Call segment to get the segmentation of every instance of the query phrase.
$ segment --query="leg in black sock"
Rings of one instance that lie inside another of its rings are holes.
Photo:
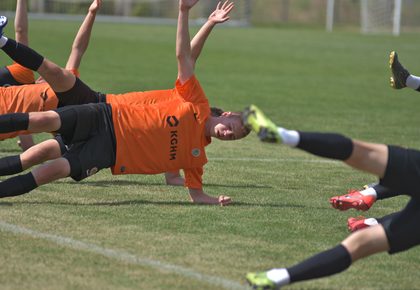
[[[32,174],[33,173],[26,173],[28,174],[12,177],[2,182],[0,182],[0,198],[16,196],[24,194],[29,192],[34,189],[38,186]]]
[[[348,268],[352,263],[350,254],[345,247],[341,245],[341,244],[331,249],[318,254],[294,266],[286,269],[290,276],[290,282],[293,283],[294,282],[312,279],[328,276],[341,272]]]
[[[20,157],[20,155],[17,155],[13,156],[8,156],[0,159],[0,176],[10,175],[22,172],[23,171],[21,162]]]
[[[342,135],[333,133],[319,133],[303,132],[299,132],[300,139],[299,143],[296,147],[318,156],[341,160],[347,160],[351,155],[353,151],[353,144],[352,140]]]
[[[6,43],[1,49],[12,59],[19,64],[28,68],[36,72],[41,65],[44,59],[44,57],[40,55],[35,51],[28,47],[20,43],[18,43],[12,39],[8,39]]]
[[[12,113],[8,114],[0,115],[0,133],[7,133],[14,132],[22,130],[27,130],[29,125],[29,114],[27,113]]]

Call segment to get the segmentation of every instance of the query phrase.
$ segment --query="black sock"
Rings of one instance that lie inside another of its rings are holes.
[[[38,186],[36,183],[32,173],[26,173],[28,174],[12,177],[2,182],[0,182],[0,198],[7,197],[15,196],[24,194],[34,189]]]
[[[8,114],[0,115],[0,133],[7,133],[14,132],[22,130],[27,130],[29,125],[29,114],[27,113],[10,113]]]
[[[20,157],[20,155],[17,155],[13,156],[8,156],[0,159],[0,176],[9,175],[19,173],[23,171],[21,162]]]
[[[351,264],[351,257],[349,253],[345,247],[340,244],[332,249],[322,252],[294,266],[286,269],[290,276],[290,282],[293,283],[294,282],[312,279],[328,276],[341,272],[348,268]]]
[[[41,65],[44,59],[44,57],[40,55],[35,51],[28,47],[20,43],[18,43],[12,39],[8,39],[5,45],[1,49],[12,59],[19,64],[28,68],[36,72]]]
[[[379,184],[375,184],[372,188],[376,191],[377,195],[376,199],[379,200],[388,198],[400,195],[400,193],[398,193],[389,189],[389,188]]]
[[[333,133],[321,133],[299,132],[300,139],[299,143],[296,147],[318,156],[341,160],[347,160],[351,156],[353,149],[353,144],[352,140],[342,135]]]

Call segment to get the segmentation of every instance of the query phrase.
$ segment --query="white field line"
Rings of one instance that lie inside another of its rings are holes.
[[[228,158],[218,157],[208,157],[209,161],[245,161],[264,162],[268,162],[272,163],[276,162],[280,163],[282,162],[313,163],[318,163],[337,164],[341,164],[342,162],[334,160],[328,159],[309,159],[287,158],[247,158],[249,157],[241,158],[234,158],[226,157]]]
[[[44,233],[36,231],[15,225],[0,221],[0,231],[10,232],[14,234],[19,234],[50,241],[62,246],[68,247],[73,249],[85,251],[101,255],[110,258],[118,260],[125,263],[149,267],[170,272],[193,279],[227,289],[240,290],[247,289],[246,287],[234,281],[204,274],[195,271],[181,266],[170,264],[155,260],[139,257],[122,250],[116,250],[104,248],[92,243],[88,243],[72,239],[67,237]]]

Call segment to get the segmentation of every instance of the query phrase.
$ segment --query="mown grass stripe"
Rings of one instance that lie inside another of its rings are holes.
[[[94,253],[126,263],[154,268],[174,273],[182,276],[211,284],[216,286],[234,290],[245,289],[243,285],[233,281],[200,273],[188,268],[183,267],[178,265],[170,264],[156,260],[142,258],[125,251],[104,248],[92,243],[85,242],[62,236],[39,232],[16,225],[0,221],[0,230],[3,231],[30,236],[34,238],[47,240],[55,243],[61,246],[65,246],[74,249]]]

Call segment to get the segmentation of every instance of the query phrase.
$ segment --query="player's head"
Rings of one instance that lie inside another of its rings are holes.
[[[247,136],[250,132],[249,128],[246,127],[243,122],[242,117],[240,112],[225,112],[221,109],[212,107],[211,109],[210,136],[218,139],[226,141],[231,141],[241,139]]]

